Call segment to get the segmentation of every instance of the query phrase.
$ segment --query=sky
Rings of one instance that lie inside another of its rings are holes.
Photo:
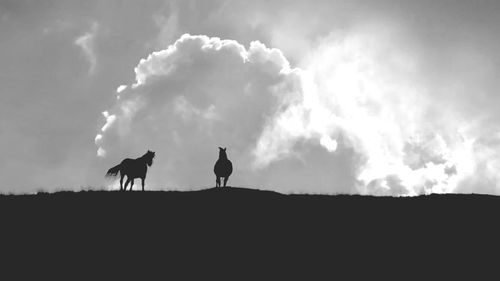
[[[433,1],[379,0],[302,1],[294,0],[220,1],[186,0],[182,1],[150,0],[143,1],[95,0],[89,1],[57,0],[0,0],[0,193],[24,193],[70,189],[117,189],[117,182],[104,178],[105,172],[126,158],[139,158],[149,149],[157,153],[146,180],[146,190],[193,190],[215,186],[213,166],[218,156],[218,146],[224,147],[235,168],[228,185],[271,190],[285,193],[352,194],[408,196],[435,193],[500,193],[500,95],[498,91],[500,72],[500,1],[437,0]]]

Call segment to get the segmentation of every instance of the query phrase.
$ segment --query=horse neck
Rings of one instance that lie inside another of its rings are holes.
[[[144,155],[137,159],[138,160],[143,161],[141,162],[147,163],[148,162],[148,158],[146,153],[145,155]]]

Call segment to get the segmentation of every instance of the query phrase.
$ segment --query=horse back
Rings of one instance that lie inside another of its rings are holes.
[[[121,164],[122,166],[122,170],[124,174],[131,178],[140,178],[145,176],[147,172],[147,168],[146,164],[142,162],[137,159],[132,159],[128,158],[123,160]]]
[[[232,168],[232,163],[230,160],[226,159],[218,159],[215,164],[214,168],[214,172],[217,176],[222,177],[228,177],[232,174],[233,166]]]
[[[121,165],[125,165],[129,164],[133,162],[133,159],[127,158],[125,159],[121,162]]]

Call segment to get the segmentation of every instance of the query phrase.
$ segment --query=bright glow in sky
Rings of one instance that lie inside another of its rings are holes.
[[[215,185],[212,170],[219,146],[226,147],[235,169],[229,185],[262,188],[284,192],[349,193],[384,195],[411,195],[448,192],[500,193],[500,119],[498,87],[500,38],[495,27],[500,25],[500,5],[490,1],[414,1],[387,0],[323,1],[183,1],[149,0],[144,3],[99,0],[85,4],[79,1],[19,1],[0,2],[0,37],[10,39],[0,44],[0,155],[0,176],[4,183],[0,190],[6,192],[28,192],[32,190],[112,186],[116,183],[104,180],[104,172],[125,158],[139,157],[149,149],[155,151],[157,158],[148,173],[147,185],[151,189],[196,189]]]

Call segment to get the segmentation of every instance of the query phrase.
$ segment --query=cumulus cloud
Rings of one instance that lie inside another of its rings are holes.
[[[89,63],[89,74],[93,74],[97,65],[97,59],[94,48],[95,41],[95,37],[98,31],[98,23],[93,23],[90,31],[87,32],[75,39],[74,44],[81,48],[82,51]]]
[[[135,69],[136,79],[129,88],[122,87],[116,104],[103,114],[107,121],[96,139],[99,156],[106,158],[110,165],[124,157],[139,156],[148,149],[157,151],[158,159],[148,181],[157,188],[189,188],[213,185],[211,167],[216,159],[218,146],[227,146],[235,167],[233,183],[250,186],[269,185],[273,188],[290,192],[354,192],[379,195],[414,195],[435,192],[450,192],[462,190],[465,182],[483,183],[489,186],[498,186],[498,137],[485,138],[483,133],[476,130],[482,124],[472,121],[471,117],[451,106],[443,107],[449,100],[445,94],[436,93],[422,81],[424,76],[417,55],[407,50],[397,31],[366,28],[347,33],[335,33],[323,39],[304,68],[292,68],[282,52],[255,41],[247,48],[236,41],[185,34],[166,49],[153,53],[141,60]],[[344,180],[334,183],[328,175],[336,172]],[[308,185],[300,191],[295,184]],[[294,188],[282,189],[282,184],[288,184]],[[354,190],[340,186],[353,185]],[[294,181],[282,181],[287,177]]]
[[[103,113],[106,121],[96,142],[99,147],[99,154],[116,160],[125,155],[138,155],[149,149],[157,151],[158,160],[154,163],[156,171],[148,181],[158,188],[189,188],[210,185],[213,181],[210,170],[218,154],[217,146],[228,147],[229,156],[235,164],[235,182],[241,173],[250,170],[254,161],[253,151],[265,123],[283,106],[281,101],[284,97],[291,98],[299,92],[299,76],[290,66],[287,60],[279,50],[268,48],[258,41],[251,43],[248,49],[236,41],[185,34],[167,49],[150,54],[147,58],[141,60],[135,69],[136,80],[128,90],[121,91],[120,98],[112,108]]]
[[[470,127],[475,124],[473,116],[458,110],[456,105],[466,101],[449,99],[448,93],[438,93],[421,81],[424,75],[416,59],[417,55],[403,50],[410,50],[400,38],[395,30],[381,32],[380,29],[365,28],[344,34],[336,33],[325,39],[313,55],[303,76],[303,97],[275,117],[273,122],[269,122],[264,135],[259,141],[258,154],[267,156],[260,159],[270,162],[289,149],[298,138],[309,137],[320,139],[320,143],[330,151],[338,147],[333,139],[341,137],[346,145],[352,147],[360,159],[356,166],[357,191],[363,194],[390,195],[412,195],[434,193],[455,192],[467,181],[482,182],[495,189],[499,183],[494,170],[498,165],[498,149],[478,143],[478,139],[483,133],[472,131]]]

